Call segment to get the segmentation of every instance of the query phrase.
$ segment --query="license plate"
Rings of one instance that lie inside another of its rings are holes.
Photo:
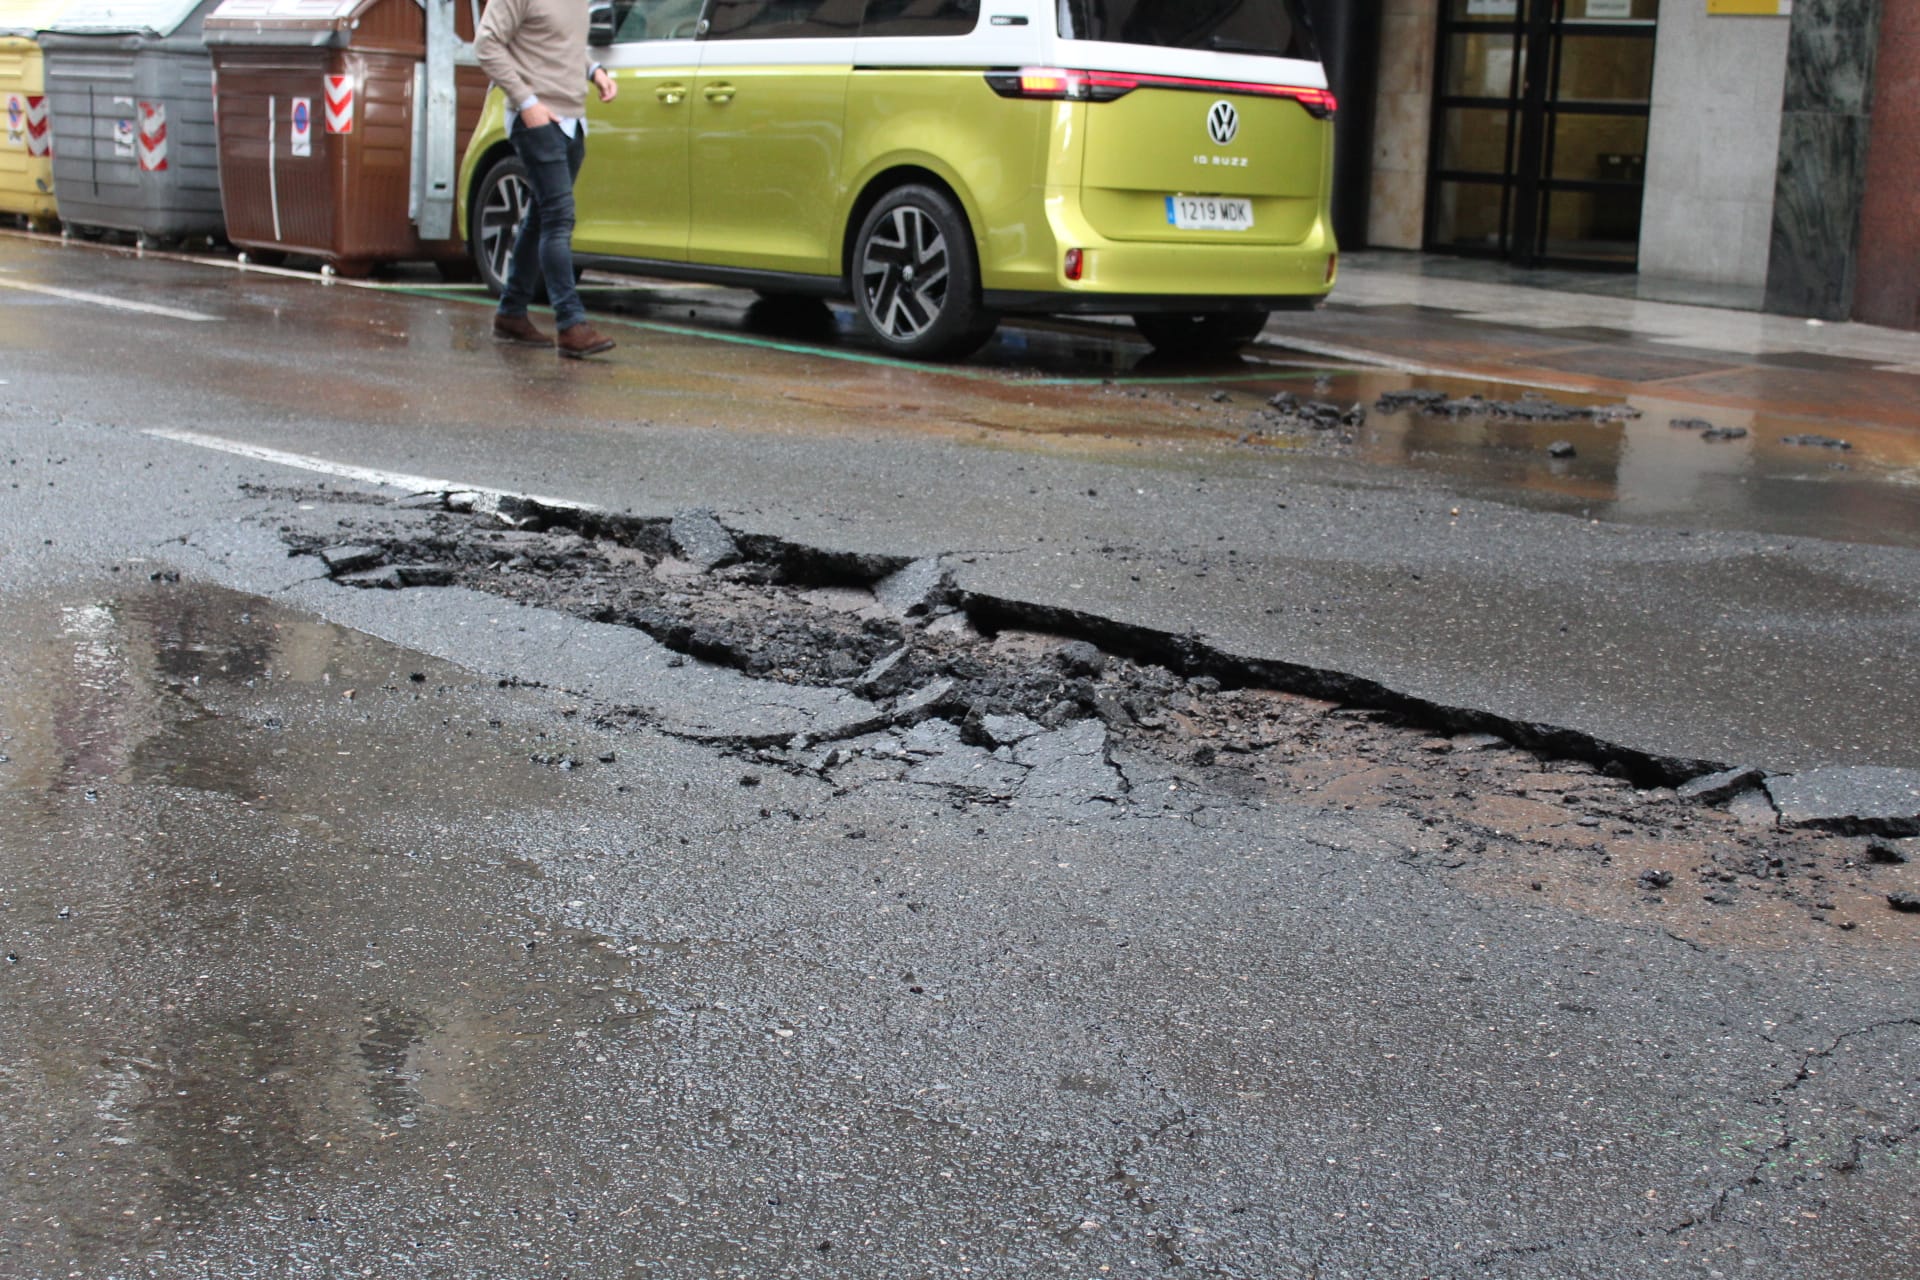
[[[1167,221],[1177,229],[1241,231],[1251,229],[1254,224],[1252,202],[1244,198],[1196,197],[1173,195],[1166,198]]]

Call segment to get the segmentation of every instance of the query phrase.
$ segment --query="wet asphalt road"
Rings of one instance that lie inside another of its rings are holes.
[[[1017,333],[984,363],[949,372],[876,363],[854,343],[837,358],[738,342],[738,326],[716,322],[690,335],[674,301],[645,306],[616,358],[586,369],[489,340],[485,308],[472,294],[426,298],[13,240],[0,242],[0,280],[81,291],[181,314],[145,313],[13,289],[0,316],[11,352],[10,415],[118,430],[180,429],[328,460],[543,494],[651,516],[713,505],[739,527],[829,546],[906,555],[952,555],[962,586],[1203,638],[1230,653],[1340,671],[1437,704],[1570,729],[1662,756],[1790,771],[1825,764],[1920,765],[1920,734],[1907,674],[1920,658],[1917,554],[1883,530],[1920,529],[1913,486],[1792,450],[1755,450],[1752,476],[1702,474],[1701,487],[1764,489],[1767,498],[1731,509],[1703,499],[1702,519],[1672,530],[1598,515],[1682,520],[1690,500],[1670,487],[1673,467],[1623,448],[1619,429],[1563,424],[1480,429],[1481,466],[1443,449],[1444,467],[1382,466],[1307,438],[1245,448],[1233,434],[1276,388],[1312,394],[1315,362],[1176,375],[1197,381],[1103,383],[1140,352],[1099,338]],[[1544,457],[1544,443],[1568,435],[1620,474],[1649,473],[1618,512],[1580,495],[1594,483]],[[1668,448],[1712,449],[1656,419],[1643,429]],[[1435,454],[1425,426],[1398,453]],[[1845,480],[1825,505],[1808,498]]]
[[[710,1276],[1911,1275],[1920,1039],[1910,937],[1708,948],[1669,933],[1477,899],[1404,862],[1405,819],[1312,804],[1187,795],[1150,759],[1117,759],[1134,797],[1125,807],[1069,793],[1001,809],[912,781],[791,778],[658,733],[595,729],[576,694],[514,688],[251,595],[35,557],[47,581],[6,593],[0,918],[8,949],[0,1103],[0,1271],[11,1276]],[[213,575],[290,573],[267,546],[231,540],[179,558]],[[550,680],[573,659],[559,652],[525,676]]]
[[[1612,571],[1587,607],[1615,618],[1636,586],[1687,568],[1662,635],[1710,624],[1677,688],[1770,643],[1793,688],[1847,686],[1854,734],[1755,709],[1781,754],[1846,739],[1894,763],[1907,683],[1847,666],[1901,661],[1911,622],[1910,552],[1702,531],[1691,539],[1367,480],[1336,458],[1325,482],[1192,439],[979,442],[929,419],[1036,411],[1116,425],[1087,395],[874,367],[782,383],[791,399],[769,415],[765,362],[804,357],[658,341],[608,371],[561,368],[485,342],[481,310],[141,263],[168,276],[167,304],[220,321],[81,310],[44,296],[5,305],[0,690],[0,1275],[39,1276],[1804,1276],[1911,1277],[1920,1194],[1920,995],[1911,929],[1805,935],[1756,917],[1736,942],[1480,895],[1407,857],[1423,836],[1404,815],[1299,796],[1223,794],[1148,756],[1116,755],[1096,779],[999,805],[877,765],[827,781],[743,761],[723,740],[771,715],[831,718],[807,693],[672,665],[640,640],[462,592],[347,592],[286,551],[277,529],[331,518],[289,490],[321,478],[142,434],[163,424],[315,455],[658,512],[709,501],[746,527],[893,552],[964,551],[973,581],[1289,645],[1308,640],[1465,680],[1356,589],[1327,627],[1274,630],[1254,590],[1285,606],[1344,568],[1406,609],[1406,560],[1501,584]],[[1527,655],[1555,644],[1538,601],[1488,597],[1455,620],[1485,653],[1500,618],[1514,652],[1493,669],[1532,699]],[[1628,706],[1636,732],[1736,736],[1746,724],[1709,697],[1664,728]],[[1597,663],[1571,688],[1604,718],[1636,700]],[[1133,569],[1090,577],[1098,539],[1131,522]],[[1454,507],[1501,556],[1433,552]],[[664,729],[596,722],[610,704],[650,701]],[[1243,582],[1209,538],[1216,522],[1245,530]],[[1040,525],[1028,501],[1099,491]],[[1199,604],[1156,605],[1141,590],[1160,575]],[[476,386],[501,410],[556,426],[477,420]],[[1738,568],[1780,566],[1759,603]],[[423,382],[423,351],[455,368]]]

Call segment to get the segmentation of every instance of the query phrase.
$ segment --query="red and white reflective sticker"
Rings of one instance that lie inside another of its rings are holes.
[[[144,172],[159,172],[168,170],[168,157],[166,112],[164,103],[143,102],[139,102],[139,167]]]
[[[49,157],[53,154],[49,109],[44,95],[8,95],[7,106],[7,141],[14,146],[24,145],[29,155],[36,157]]]
[[[347,134],[353,131],[355,100],[353,77],[349,75],[326,75],[325,84],[326,131],[331,134]]]

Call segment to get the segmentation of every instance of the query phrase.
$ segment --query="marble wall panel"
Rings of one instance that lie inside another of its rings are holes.
[[[1870,123],[1875,47],[1881,20],[1881,0],[1798,0],[1791,21],[1766,292],[1768,310],[1831,319],[1845,319],[1852,312]]]
[[[1868,122],[1864,117],[1818,112],[1786,112],[1782,119],[1780,164],[1777,176],[1767,287],[1768,310],[1838,320],[1850,314],[1857,257],[1858,210],[1868,141]]]
[[[1788,111],[1862,116],[1869,111],[1875,39],[1880,17],[1880,0],[1797,0],[1791,24],[1791,49],[1783,107]]]

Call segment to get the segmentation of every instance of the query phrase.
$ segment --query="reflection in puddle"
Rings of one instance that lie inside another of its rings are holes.
[[[1005,325],[987,347],[961,367],[891,367],[825,360],[798,382],[769,367],[791,355],[732,349],[725,359],[780,385],[781,429],[793,429],[785,408],[796,402],[823,410],[843,430],[881,418],[913,431],[1098,450],[1145,441],[1241,441],[1256,452],[1285,451],[1294,466],[1340,470],[1360,462],[1365,482],[1380,471],[1430,474],[1473,496],[1610,520],[1911,546],[1920,545],[1920,433],[1893,427],[1824,422],[1634,396],[1642,417],[1623,423],[1527,423],[1375,413],[1350,436],[1272,430],[1260,412],[1277,391],[1371,408],[1383,393],[1416,387],[1514,401],[1528,393],[1507,383],[1325,367],[1325,361],[1265,349],[1248,357],[1196,362],[1153,354],[1124,327]],[[670,314],[674,322],[728,333],[740,329],[870,357],[845,311],[816,303],[735,305],[729,292],[690,295],[609,294],[608,304],[636,318]],[[1671,427],[1672,420],[1704,418],[1747,435],[1727,440]],[[1842,451],[1789,443],[1810,434],[1845,439],[1853,448]],[[746,430],[769,426],[732,399],[728,418]],[[1570,403],[1618,403],[1618,398],[1555,392],[1551,398]],[[1549,457],[1549,445],[1573,444],[1574,457]]]
[[[1741,411],[1705,411],[1693,405],[1636,397],[1628,401],[1641,415],[1624,422],[1536,422],[1370,411],[1364,425],[1342,436],[1301,431],[1255,435],[1251,444],[1295,452],[1304,442],[1334,466],[1346,457],[1377,468],[1427,473],[1473,496],[1604,519],[1699,529],[1732,530],[1900,546],[1920,546],[1920,434],[1877,425],[1825,429],[1853,446],[1845,451],[1794,443],[1810,431],[1806,421]],[[1312,397],[1343,405],[1373,406],[1382,394],[1415,386],[1445,391],[1449,396],[1517,400],[1524,394],[1512,386],[1382,373],[1340,373],[1320,380]],[[1270,383],[1235,383],[1232,392],[1240,412],[1232,428],[1245,432],[1265,398],[1282,390],[1306,395],[1299,381],[1276,378]],[[1742,429],[1737,438],[1716,438],[1671,424],[1704,417],[1718,427]],[[1618,404],[1618,398],[1558,393],[1550,398],[1569,404]],[[1572,457],[1553,457],[1551,445],[1572,445]]]
[[[422,1070],[416,1058],[427,1029],[425,1018],[417,1013],[387,1008],[364,1018],[365,1028],[358,1042],[358,1050],[369,1079],[368,1091],[375,1111],[386,1121],[399,1128],[412,1128],[418,1121],[418,1113],[424,1101],[417,1084]]]
[[[363,1178],[368,1161],[444,1148],[449,1118],[509,1106],[554,1074],[515,1046],[576,1046],[647,1024],[649,1006],[627,988],[632,961],[588,937],[551,931],[513,908],[521,878],[503,867],[513,846],[490,815],[561,808],[566,780],[531,766],[519,730],[472,711],[469,676],[385,644],[225,591],[163,584],[107,600],[13,609],[0,623],[0,637],[17,660],[0,674],[0,887],[11,958],[0,1018],[0,1131],[9,1135],[10,1167],[0,1185],[0,1273],[119,1275],[128,1256],[160,1256],[207,1232],[326,1197],[325,1185]],[[538,953],[520,943],[531,931],[549,940]]]

